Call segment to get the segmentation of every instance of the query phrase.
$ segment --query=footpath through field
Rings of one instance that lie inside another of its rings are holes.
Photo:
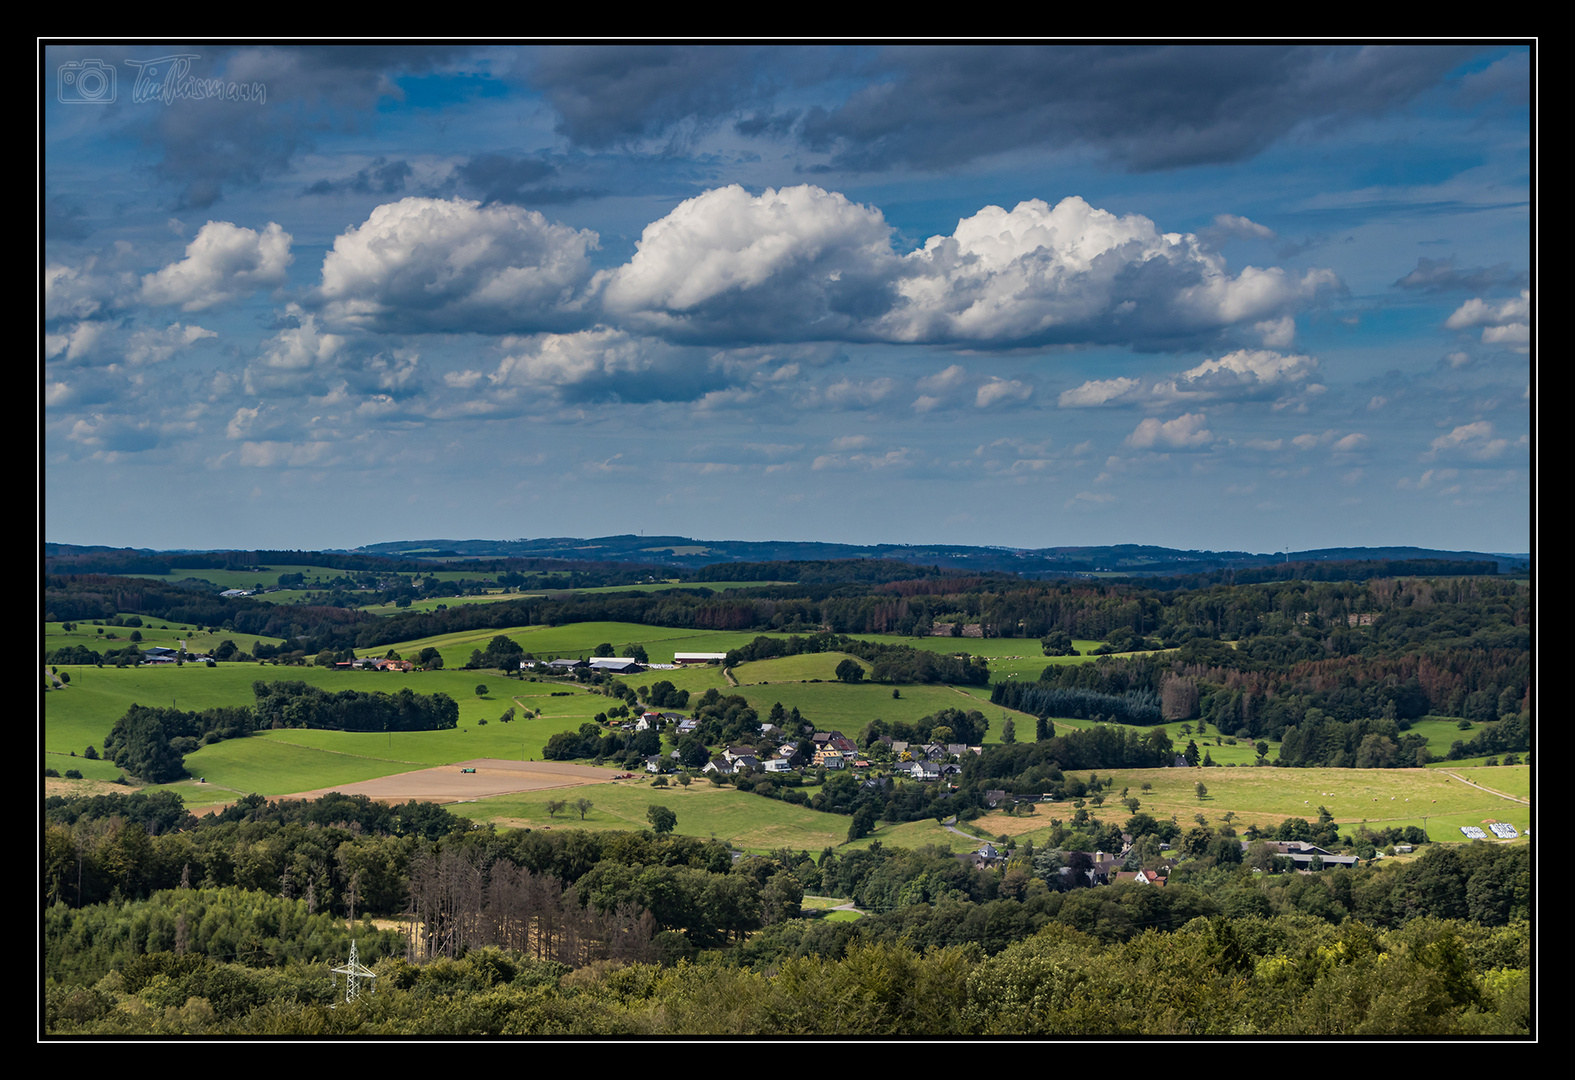
[[[1447,775],[1467,785],[1490,794],[1512,801],[1530,806],[1530,800],[1516,796],[1490,788],[1470,780],[1458,773],[1451,771]]]

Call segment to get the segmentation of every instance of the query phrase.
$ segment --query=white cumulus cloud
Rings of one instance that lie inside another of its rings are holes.
[[[860,324],[891,306],[890,282],[898,267],[891,245],[891,231],[880,211],[812,185],[770,189],[755,197],[736,184],[691,198],[645,228],[633,258],[623,266],[599,276],[605,309],[643,326],[678,335],[704,337],[832,339],[860,335]]]
[[[1141,382],[1132,378],[1120,377],[1108,380],[1091,380],[1074,389],[1062,392],[1057,403],[1064,408],[1090,407],[1136,399]]]
[[[599,246],[597,233],[549,223],[539,212],[508,205],[482,206],[479,202],[414,197],[376,207],[364,223],[338,236],[323,263],[320,293],[330,324],[384,331],[433,332],[494,332],[560,329],[581,320],[582,288],[591,276],[588,252]]]
[[[1431,443],[1429,457],[1442,453],[1459,453],[1476,460],[1486,460],[1500,456],[1509,444],[1507,439],[1494,437],[1495,429],[1490,421],[1477,421],[1469,424],[1456,426],[1447,434],[1434,439]]]
[[[1127,439],[1127,444],[1137,449],[1147,449],[1163,446],[1181,449],[1191,449],[1207,445],[1214,440],[1213,433],[1206,428],[1206,415],[1188,413],[1166,422],[1153,418],[1144,419]]]
[[[992,377],[977,389],[974,405],[983,409],[996,405],[1025,402],[1032,396],[1033,390],[1032,386],[1019,380],[1008,380],[997,377]]]
[[[1496,303],[1491,303],[1480,298],[1469,299],[1446,319],[1445,327],[1456,331],[1482,325],[1481,341],[1485,344],[1505,344],[1513,346],[1529,345],[1530,290],[1521,290],[1519,297]]]
[[[287,311],[297,321],[295,326],[282,330],[263,344],[261,361],[269,368],[285,371],[305,371],[328,361],[343,347],[345,339],[341,336],[320,330],[313,315],[302,313],[298,305],[290,304]]]
[[[1274,397],[1295,391],[1314,392],[1317,388],[1307,383],[1318,367],[1317,359],[1304,355],[1288,355],[1270,350],[1237,350],[1172,376],[1149,383],[1127,377],[1105,380],[1092,380],[1059,395],[1058,405],[1068,408],[1121,404],[1160,404],[1195,401],[1244,400]]]
[[[229,222],[208,221],[187,247],[184,259],[142,277],[142,299],[154,304],[179,304],[185,311],[195,311],[232,301],[257,290],[282,285],[293,258],[290,249],[293,238],[276,223],[270,222],[261,233]]]
[[[1329,270],[1312,270],[1298,278],[1278,268],[1247,267],[1232,277],[1221,258],[1191,234],[1161,233],[1152,221],[1136,213],[1118,217],[1073,195],[1053,207],[1040,200],[1023,201],[1010,211],[992,205],[961,221],[951,236],[934,236],[905,260],[908,272],[899,286],[904,302],[881,322],[884,337],[902,342],[1063,343],[1146,341],[1213,330],[1237,322],[1259,323],[1284,317],[1286,309],[1339,282]]]
[[[596,278],[605,317],[673,338],[715,341],[781,338],[995,346],[1101,343],[1173,344],[1179,338],[1214,333],[1234,323],[1253,328],[1273,347],[1288,346],[1295,329],[1291,311],[1339,282],[1327,269],[1291,274],[1279,268],[1246,267],[1234,275],[1209,245],[1193,234],[1164,233],[1142,215],[1117,216],[1073,195],[1053,207],[1041,200],[1024,201],[1011,210],[989,205],[959,222],[951,235],[930,237],[919,249],[900,257],[892,247],[892,230],[879,210],[810,184],[766,191],[755,197],[736,184],[691,198],[645,229],[631,261]]]

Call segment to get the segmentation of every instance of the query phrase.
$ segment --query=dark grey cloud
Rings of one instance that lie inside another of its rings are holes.
[[[1517,51],[1496,61],[1483,70],[1462,77],[1459,96],[1462,102],[1469,106],[1497,97],[1510,107],[1526,107],[1530,101],[1531,79],[1530,54],[1526,51]]]
[[[456,177],[461,185],[480,197],[484,204],[502,203],[530,207],[544,205],[562,205],[606,194],[606,190],[542,183],[560,175],[557,165],[537,157],[521,157],[499,154],[483,154],[471,158],[456,169]]]
[[[835,108],[808,111],[800,135],[809,147],[831,153],[834,165],[869,171],[901,166],[944,169],[986,155],[1033,145],[1087,146],[1128,170],[1139,172],[1246,160],[1303,124],[1326,128],[1400,107],[1434,85],[1477,50],[1465,46],[1372,47],[1270,46],[1057,46],[892,48],[876,66],[876,79]]]
[[[56,197],[44,201],[43,235],[48,240],[71,240],[84,239],[90,232],[83,220],[87,214],[76,199]]]
[[[220,201],[227,188],[252,185],[287,171],[295,155],[311,146],[313,131],[359,124],[381,98],[401,96],[395,80],[401,75],[427,73],[470,50],[465,47],[384,45],[287,48],[269,46],[236,48],[149,43],[134,46],[54,48],[46,51],[46,92],[54,94],[55,73],[61,64],[96,58],[117,71],[116,99],[98,114],[105,123],[123,125],[159,155],[151,170],[157,178],[176,187],[176,208],[202,210]],[[232,100],[224,95],[192,99],[132,101],[139,71],[158,71],[147,62],[171,56],[188,56],[184,69],[191,77],[220,85],[262,89],[261,95]]]
[[[769,100],[774,84],[768,72],[781,69],[777,50],[765,47],[653,46],[546,47],[530,54],[528,80],[545,95],[559,116],[558,131],[580,147],[605,148],[644,138],[670,137],[685,124],[704,128],[747,107]]]
[[[405,160],[390,161],[380,156],[372,164],[341,180],[322,179],[309,186],[303,193],[307,195],[333,195],[349,193],[367,195],[395,195],[404,193],[413,172],[411,165]]]
[[[1421,257],[1415,270],[1395,282],[1394,287],[1431,293],[1460,292],[1483,292],[1502,287],[1518,288],[1527,284],[1529,276],[1523,271],[1515,271],[1506,262],[1494,266],[1455,269],[1453,256],[1437,260]]]
[[[1402,107],[1485,49],[1466,45],[1382,46],[936,46],[869,49],[650,45],[625,47],[551,47],[532,52],[522,65],[525,79],[542,92],[559,115],[557,130],[579,147],[604,148],[643,139],[681,139],[731,119],[735,131],[747,137],[796,138],[804,147],[831,155],[831,168],[876,171],[899,167],[947,169],[977,158],[1024,147],[1087,147],[1128,171],[1141,172],[1245,160],[1299,128],[1316,132]],[[1461,95],[1510,95],[1525,79],[1524,54],[1516,54],[1462,80]],[[789,89],[806,90],[822,104],[778,109],[776,99]]]

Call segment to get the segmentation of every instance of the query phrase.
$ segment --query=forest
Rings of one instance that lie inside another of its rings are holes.
[[[432,807],[391,808],[334,795],[296,805],[251,800],[216,819],[170,821],[167,799],[116,806],[54,799],[46,810],[44,939],[45,1034],[697,1034],[701,1033],[1294,1035],[1323,1034],[1523,1035],[1531,1029],[1529,849],[1434,846],[1417,862],[1308,876],[1254,874],[1252,866],[1207,854],[1178,867],[1166,889],[1130,884],[1064,889],[1052,852],[1020,853],[1003,873],[972,869],[944,850],[781,851],[736,862],[722,845],[675,835],[474,830]],[[337,992],[327,969],[343,961],[351,937],[379,980],[355,1005],[329,1010]],[[850,897],[872,915],[852,924],[807,917],[801,906],[806,891]],[[368,917],[409,913],[422,932],[374,929]]]

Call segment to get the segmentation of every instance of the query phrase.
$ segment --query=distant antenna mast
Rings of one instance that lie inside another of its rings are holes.
[[[358,999],[361,981],[375,981],[376,974],[358,962],[357,942],[353,939],[349,960],[345,966],[331,969],[331,977],[341,973],[347,976],[345,1003],[353,1003]],[[337,979],[333,977],[331,985],[337,990]]]

